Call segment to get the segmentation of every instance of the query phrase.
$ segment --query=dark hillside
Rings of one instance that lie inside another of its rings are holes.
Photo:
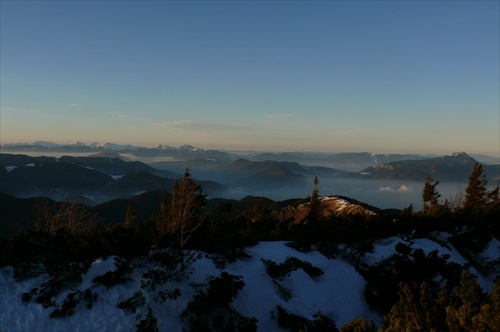
[[[19,199],[7,194],[0,192],[0,236],[7,236],[12,234],[19,229],[26,229],[32,226],[32,222],[35,217],[35,212],[34,207],[36,203],[40,198]],[[46,200],[55,204],[54,201],[47,199]]]
[[[82,157],[62,156],[58,161],[66,162],[98,170],[110,175],[123,175],[130,172],[137,171],[146,171],[152,174],[164,177],[171,178],[179,177],[180,175],[176,173],[163,170],[159,170],[139,161],[125,161],[117,157],[109,158],[111,157],[100,157],[96,156]]]
[[[50,159],[41,161],[37,158],[33,158],[31,163],[13,168],[8,171],[3,167],[0,174],[2,178],[0,190],[13,195],[26,196],[40,196],[46,194],[47,192],[60,190],[65,191],[71,191],[75,194],[87,191],[96,191],[103,190],[110,183],[114,182],[112,177],[99,171],[94,170],[65,162],[59,162],[54,159]]]
[[[136,224],[147,220],[158,214],[161,198],[163,194],[163,190],[154,190],[126,199],[115,199],[92,207],[90,211],[94,214],[101,220],[103,224],[123,224],[126,218],[127,210],[130,207],[134,209],[136,214],[135,218],[133,219],[133,223]]]
[[[112,158],[106,157],[83,157],[63,156],[59,158],[59,161],[71,163],[95,169],[111,175],[121,175],[132,171],[145,170],[149,171],[153,169],[153,168],[141,162],[135,161],[131,161],[127,162],[121,159],[116,157]]]
[[[74,201],[74,197],[80,197],[82,201],[92,204],[98,204],[111,199],[129,197],[144,192],[154,190],[171,190],[175,179],[179,179],[180,175],[171,171],[159,170],[140,162],[126,162],[118,158],[92,157],[72,157],[64,156],[58,159],[49,157],[32,157],[21,155],[0,154],[0,191],[20,198],[46,196],[59,201]],[[213,195],[219,194],[229,189],[225,185],[211,181],[201,181],[205,193]]]
[[[297,163],[280,162],[272,161],[254,162],[244,159],[239,159],[223,165],[217,168],[218,172],[225,175],[219,180],[233,186],[239,186],[261,190],[267,188],[271,188],[296,185],[301,184],[305,181],[305,176],[298,172],[300,169],[304,174],[308,171]],[[294,169],[294,171],[290,170],[290,167]]]
[[[0,193],[0,237],[10,236],[19,230],[24,230],[33,229],[37,220],[49,215],[70,205],[77,207],[79,208],[74,210],[79,213],[81,212],[86,214],[90,217],[94,215],[88,211],[86,206],[79,203],[58,202],[46,197],[24,198],[17,198],[4,193]]]
[[[260,161],[273,160],[280,161],[297,162],[301,164],[310,166],[315,165],[331,167],[345,171],[357,171],[369,167],[373,167],[380,163],[386,163],[400,160],[423,159],[425,158],[421,156],[404,154],[374,154],[367,152],[326,153],[300,152],[281,152],[273,153],[268,152],[264,153],[255,153],[247,156],[248,159],[254,161]]]
[[[41,157],[31,157],[26,155],[20,154],[12,154],[0,153],[0,168],[4,172],[6,167],[13,166],[17,167],[24,166],[31,163],[39,164],[50,163],[56,162],[57,158],[51,157],[39,156]]]
[[[380,164],[375,167],[369,167],[357,173],[346,173],[345,176],[349,177],[379,179],[424,181],[427,176],[430,176],[437,181],[446,182],[467,182],[476,161],[465,153],[462,152],[435,158],[416,160],[406,160]],[[483,165],[486,174],[489,180],[493,183],[497,183],[500,179],[500,165]]]

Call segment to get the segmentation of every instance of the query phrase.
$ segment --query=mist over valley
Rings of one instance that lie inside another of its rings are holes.
[[[241,199],[250,196],[259,196],[279,201],[295,198],[306,198],[311,192],[314,176],[319,178],[318,188],[322,196],[339,195],[349,197],[383,209],[402,209],[412,204],[416,210],[421,208],[421,192],[426,176],[431,176],[434,181],[439,181],[439,189],[442,199],[457,200],[462,194],[475,161],[482,162],[491,187],[497,185],[500,179],[498,158],[480,155],[475,158],[464,153],[455,153],[443,156],[404,154],[283,152],[235,152],[220,150],[207,150],[188,145],[177,147],[160,145],[150,148],[129,145],[86,143],[59,144],[48,142],[37,142],[29,144],[5,144],[1,146],[1,191],[22,198],[45,196],[58,200],[80,199],[87,204],[94,205],[116,198],[127,198],[153,190],[171,190],[174,180],[180,178],[187,168],[194,179],[198,180],[209,198]]]

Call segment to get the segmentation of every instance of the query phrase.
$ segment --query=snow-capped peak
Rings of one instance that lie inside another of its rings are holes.
[[[97,147],[102,148],[106,150],[127,150],[125,149],[132,150],[137,149],[137,147],[128,144],[124,145],[112,143],[105,142],[107,143],[99,143],[98,142]]]
[[[64,145],[67,145],[65,146],[78,147],[83,147],[87,145],[87,144],[83,142],[76,140],[78,141],[74,141]]]
[[[455,157],[460,156],[466,156],[468,157],[467,153],[462,151],[463,152],[455,152],[451,154],[445,156]]]
[[[164,150],[162,151],[169,150],[178,150],[178,148],[170,146],[163,144],[159,144],[152,147],[155,149]]]
[[[192,151],[196,151],[200,150],[200,149],[191,145],[186,144],[179,147],[179,149],[183,150]]]

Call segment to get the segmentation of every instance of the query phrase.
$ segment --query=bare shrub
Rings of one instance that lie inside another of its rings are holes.
[[[56,204],[49,204],[49,201],[45,199],[41,199],[36,202],[34,209],[35,211],[34,230],[41,231],[53,235],[62,230],[74,235],[87,233],[87,232],[98,224],[98,218],[89,212],[89,208],[81,204],[74,202],[64,202]]]
[[[191,178],[188,169],[181,180],[174,183],[172,198],[169,200],[165,194],[162,200],[159,214],[156,222],[157,229],[160,236],[172,237],[175,241],[181,253],[181,262],[184,266],[184,250],[189,240],[199,227],[205,222],[207,215],[200,210],[205,203],[205,195],[202,194],[202,189],[200,185],[194,182]]]

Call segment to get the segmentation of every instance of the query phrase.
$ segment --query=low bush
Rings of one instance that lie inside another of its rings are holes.
[[[313,316],[315,320],[310,320],[308,319],[289,312],[285,309],[278,305],[276,309],[276,314],[278,325],[283,328],[287,328],[294,332],[304,331],[313,332],[338,332],[335,322],[330,318],[322,314],[318,313]]]
[[[45,308],[57,305],[55,297],[59,295],[66,290],[72,287],[76,286],[82,282],[82,274],[87,271],[88,267],[81,264],[73,264],[64,269],[59,271],[59,273],[52,276],[48,281],[26,293],[22,294],[22,300],[25,302],[30,302],[34,297],[36,302],[41,304]]]
[[[137,291],[139,292],[134,293],[134,295],[128,299],[118,304],[118,308],[135,314],[139,308],[140,308],[146,303],[146,299],[142,291]]]
[[[137,318],[139,321],[136,327],[136,331],[139,332],[158,332],[159,330],[157,326],[158,321],[156,317],[154,315],[152,310],[149,306],[148,308],[148,312],[141,320],[139,315]]]
[[[50,315],[51,318],[55,318],[68,317],[73,315],[77,309],[77,306],[82,302],[86,303],[85,307],[90,310],[98,299],[98,295],[94,293],[89,289],[88,289],[83,292],[78,290],[74,292],[68,294],[65,299],[60,308],[54,310]]]
[[[223,269],[227,266],[225,265],[234,263],[239,260],[244,259],[250,259],[251,257],[244,249],[240,248],[235,248],[229,249],[213,254],[209,255],[209,256],[213,261],[215,265],[218,269]]]
[[[97,284],[102,284],[108,289],[118,284],[122,283],[133,280],[127,276],[134,270],[130,266],[130,262],[124,259],[115,256],[114,260],[117,267],[115,271],[108,271],[103,275],[93,278],[93,282]]]
[[[191,331],[256,331],[256,319],[242,316],[230,306],[230,302],[236,297],[238,293],[245,285],[240,276],[231,275],[226,272],[224,272],[216,278],[212,278],[207,282],[208,289],[204,292],[199,292],[189,304],[182,315],[189,323]]]
[[[306,273],[313,279],[317,279],[319,277],[324,274],[324,271],[308,262],[302,261],[294,257],[290,257],[282,263],[278,264],[270,260],[261,259],[266,266],[266,270],[269,276],[270,276],[274,279],[281,279],[286,276],[290,276],[290,273],[296,270],[301,269]]]

